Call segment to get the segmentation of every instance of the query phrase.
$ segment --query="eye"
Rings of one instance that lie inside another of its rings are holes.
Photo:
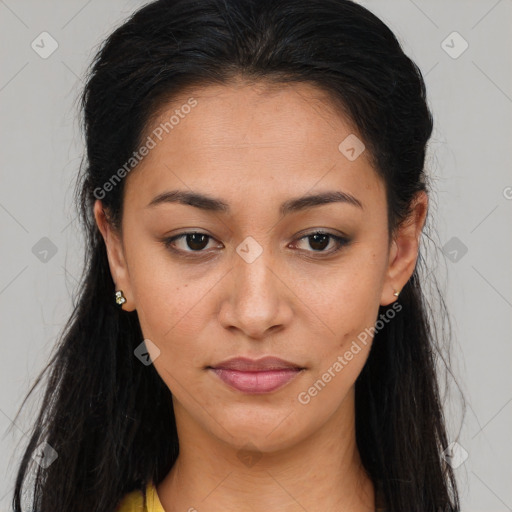
[[[199,232],[187,232],[168,238],[163,241],[166,247],[177,252],[205,252],[203,249],[208,245],[208,241],[213,238],[209,235]],[[184,241],[181,248],[175,248],[175,241]],[[183,246],[189,248],[190,250],[183,248]]]
[[[349,239],[345,237],[322,231],[315,231],[300,238],[298,241],[307,240],[308,245],[314,250],[309,252],[317,252],[329,255],[339,251],[341,248],[349,243]],[[324,249],[329,246],[329,241],[334,241],[334,249],[328,250]]]
[[[165,247],[170,250],[177,253],[181,253],[187,256],[194,253],[207,253],[206,249],[208,242],[214,238],[205,233],[193,231],[180,234],[163,240]],[[299,242],[307,239],[312,251],[306,250],[308,252],[314,252],[329,255],[334,254],[351,241],[348,238],[323,231],[314,231],[298,239]],[[329,250],[324,250],[331,245],[335,247]],[[182,246],[177,248],[178,242],[182,242]]]

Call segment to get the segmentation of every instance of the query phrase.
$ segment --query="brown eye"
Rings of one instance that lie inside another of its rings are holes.
[[[173,252],[180,253],[186,256],[191,255],[194,253],[201,254],[210,252],[205,250],[209,241],[214,238],[204,233],[198,232],[186,232],[163,240],[165,247]],[[349,239],[345,237],[326,232],[316,231],[301,237],[298,241],[306,240],[310,249],[305,248],[306,252],[311,252],[328,255],[334,254],[349,243]],[[332,246],[331,250],[325,250]],[[177,243],[181,241],[181,246]]]
[[[208,244],[208,242],[212,237],[204,233],[196,232],[191,232],[187,233],[183,233],[164,240],[165,247],[178,251],[185,252],[204,252],[203,250]],[[175,242],[183,240],[182,247],[175,248]]]
[[[338,251],[345,245],[349,243],[349,240],[345,237],[340,236],[325,232],[320,231],[311,233],[299,239],[300,240],[307,240],[309,247],[314,250],[307,252],[317,252],[327,254],[332,254]],[[330,250],[324,250],[329,246],[331,241],[334,241],[334,249]]]
[[[309,239],[309,243],[312,248],[316,251],[319,250],[319,251],[323,251],[329,244],[329,242],[331,238],[329,235],[323,234],[315,234],[307,237]]]

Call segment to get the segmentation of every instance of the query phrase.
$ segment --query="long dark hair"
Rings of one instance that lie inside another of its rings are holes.
[[[159,0],[142,7],[106,39],[92,63],[81,99],[86,150],[77,187],[77,198],[86,235],[86,258],[75,307],[51,358],[31,388],[19,410],[49,369],[44,399],[19,468],[12,502],[15,512],[22,512],[22,489],[31,469],[35,469],[29,510],[40,512],[111,512],[126,493],[136,489],[144,490],[148,480],[157,484],[168,474],[178,455],[179,447],[170,392],[152,365],[142,365],[133,352],[143,339],[136,312],[124,312],[114,304],[114,284],[110,273],[104,241],[93,219],[93,205],[99,194],[114,223],[122,216],[123,180],[106,193],[104,186],[146,139],[148,125],[162,106],[187,87],[226,84],[240,76],[247,81],[308,82],[323,90],[358,129],[375,168],[386,184],[390,236],[408,216],[415,194],[430,187],[424,172],[426,147],[433,130],[433,119],[427,104],[425,85],[419,68],[406,56],[392,31],[370,11],[349,0]],[[377,332],[366,364],[356,382],[356,438],[364,467],[383,493],[389,510],[396,512],[459,512],[459,500],[453,471],[441,454],[448,444],[436,367],[441,344],[420,279],[420,268],[426,262],[420,250],[417,267],[398,298],[403,310]],[[48,445],[59,457],[47,467],[32,460],[38,450],[50,454]]]

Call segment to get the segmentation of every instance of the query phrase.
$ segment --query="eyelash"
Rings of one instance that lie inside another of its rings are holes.
[[[172,243],[189,235],[203,235],[207,237],[209,242],[213,237],[205,233],[195,231],[187,232],[168,238],[162,240],[165,247],[175,253],[186,258],[188,257],[197,258],[194,253],[200,255],[207,252],[205,250],[193,251],[183,251],[172,246]],[[327,236],[331,239],[335,240],[338,246],[336,249],[328,251],[306,251],[326,256],[330,256],[338,252],[350,243],[350,239],[346,237],[337,235],[320,230],[309,233],[299,238],[298,241],[312,237],[315,235],[322,235]]]

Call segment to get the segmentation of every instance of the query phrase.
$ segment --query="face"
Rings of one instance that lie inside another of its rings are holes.
[[[239,447],[250,441],[263,452],[288,447],[346,415],[353,404],[354,383],[367,360],[379,307],[396,301],[393,292],[402,288],[412,274],[417,256],[418,240],[426,210],[426,197],[421,196],[412,219],[389,244],[385,188],[364,151],[356,158],[361,138],[319,90],[306,84],[281,85],[277,88],[237,83],[229,86],[212,86],[194,90],[166,107],[148,133],[156,143],[126,180],[121,233],[114,231],[105,219],[100,200],[95,204],[96,219],[106,241],[112,275],[118,289],[122,289],[127,300],[122,308],[137,311],[143,334],[160,351],[152,353],[156,370],[172,392],[177,423]],[[300,367],[300,371],[281,373],[292,378],[281,381],[275,370],[248,381],[246,375],[211,370],[232,357],[258,358],[275,356]],[[219,377],[237,375],[249,388],[238,390]],[[200,194],[214,200],[185,199],[180,203],[173,191]],[[166,132],[157,127],[175,115],[173,126]],[[279,388],[264,387],[270,383],[282,382]],[[324,195],[322,200],[297,199]]]

